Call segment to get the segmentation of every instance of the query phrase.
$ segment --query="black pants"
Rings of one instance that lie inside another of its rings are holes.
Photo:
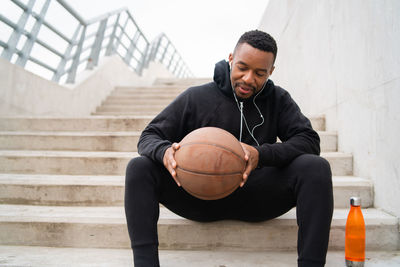
[[[314,155],[301,155],[284,168],[266,167],[254,170],[249,177],[245,185],[227,197],[219,200],[205,201],[193,197],[177,185],[164,166],[146,157],[140,157],[132,159],[127,166],[125,192],[125,209],[129,233],[134,254],[135,267],[148,267],[159,266],[158,249],[157,223],[159,216],[159,203],[161,203],[176,214],[189,219],[203,222],[230,219],[255,222],[267,220],[280,216],[296,206],[298,230],[298,266],[324,266],[328,245],[329,235],[333,209],[333,198],[331,172],[329,164],[325,159]]]

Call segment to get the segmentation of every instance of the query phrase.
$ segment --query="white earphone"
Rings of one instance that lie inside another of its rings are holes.
[[[261,126],[264,122],[264,118],[260,110],[256,104],[255,101],[256,98],[264,89],[268,80],[268,78],[264,83],[262,88],[256,95],[253,99],[253,103],[257,110],[262,120],[260,124],[255,125],[251,131],[247,123],[247,121],[243,113],[243,101],[242,103],[241,101],[239,106],[239,102],[237,99],[235,91],[232,82],[231,84],[233,95],[237,104],[237,106],[241,114],[240,134],[240,138],[239,140],[241,143],[242,135],[242,123],[244,120],[247,129],[250,135],[256,143],[259,146],[258,142],[254,136],[254,132],[257,127]],[[232,62],[229,62],[230,70],[231,72],[232,68]],[[232,73],[230,73],[231,77]]]

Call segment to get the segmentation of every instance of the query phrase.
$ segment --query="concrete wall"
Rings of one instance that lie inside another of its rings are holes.
[[[17,115],[26,116],[89,116],[103,100],[108,96],[115,86],[144,86],[152,84],[156,77],[173,77],[166,68],[159,63],[151,63],[140,77],[126,66],[127,65],[117,56],[103,58],[98,67],[93,70],[80,73],[77,78],[77,83],[70,85],[60,85],[42,78],[20,67],[0,58],[0,116],[13,116]]]
[[[354,175],[372,178],[375,186],[375,206],[386,210],[400,216],[400,63],[400,0],[270,0],[259,27],[276,38],[278,45],[278,54],[275,71],[271,78],[278,84],[288,89],[306,114],[326,114],[328,130],[337,130],[339,135],[339,151],[354,153]]]

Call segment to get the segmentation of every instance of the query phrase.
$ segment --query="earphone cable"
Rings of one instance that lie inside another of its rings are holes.
[[[254,136],[254,131],[257,127],[261,126],[264,122],[264,118],[260,110],[256,104],[255,101],[256,97],[263,91],[267,82],[266,80],[262,88],[253,99],[253,103],[255,106],[262,120],[261,123],[258,124],[253,127],[252,131],[250,131],[248,124],[243,112],[243,102],[240,102],[240,107],[232,84],[231,85],[233,94],[238,108],[241,114],[240,136],[240,141],[241,143],[242,135],[242,123],[244,120],[245,124],[245,125],[250,135],[259,147],[259,144],[255,137]]]

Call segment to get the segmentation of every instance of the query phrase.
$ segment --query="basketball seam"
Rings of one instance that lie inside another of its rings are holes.
[[[188,172],[194,173],[197,174],[209,176],[217,175],[228,176],[228,175],[243,174],[239,171],[230,173],[206,173],[198,171],[186,169],[181,167],[177,166],[177,168],[183,171]]]
[[[214,198],[218,198],[217,199],[224,195],[228,192],[230,193],[228,195],[234,192],[239,186],[240,185],[234,185],[234,186],[225,191],[225,192],[218,194],[210,196],[201,195],[201,194],[193,192],[192,190],[189,190],[185,188],[184,189],[191,194],[198,197],[206,199]]]
[[[186,143],[180,146],[181,147],[183,147],[189,145],[196,144],[209,145],[217,147],[230,152],[236,156],[241,160],[244,161],[243,158],[234,151],[223,146],[217,144],[202,142],[188,142],[190,143]]]

